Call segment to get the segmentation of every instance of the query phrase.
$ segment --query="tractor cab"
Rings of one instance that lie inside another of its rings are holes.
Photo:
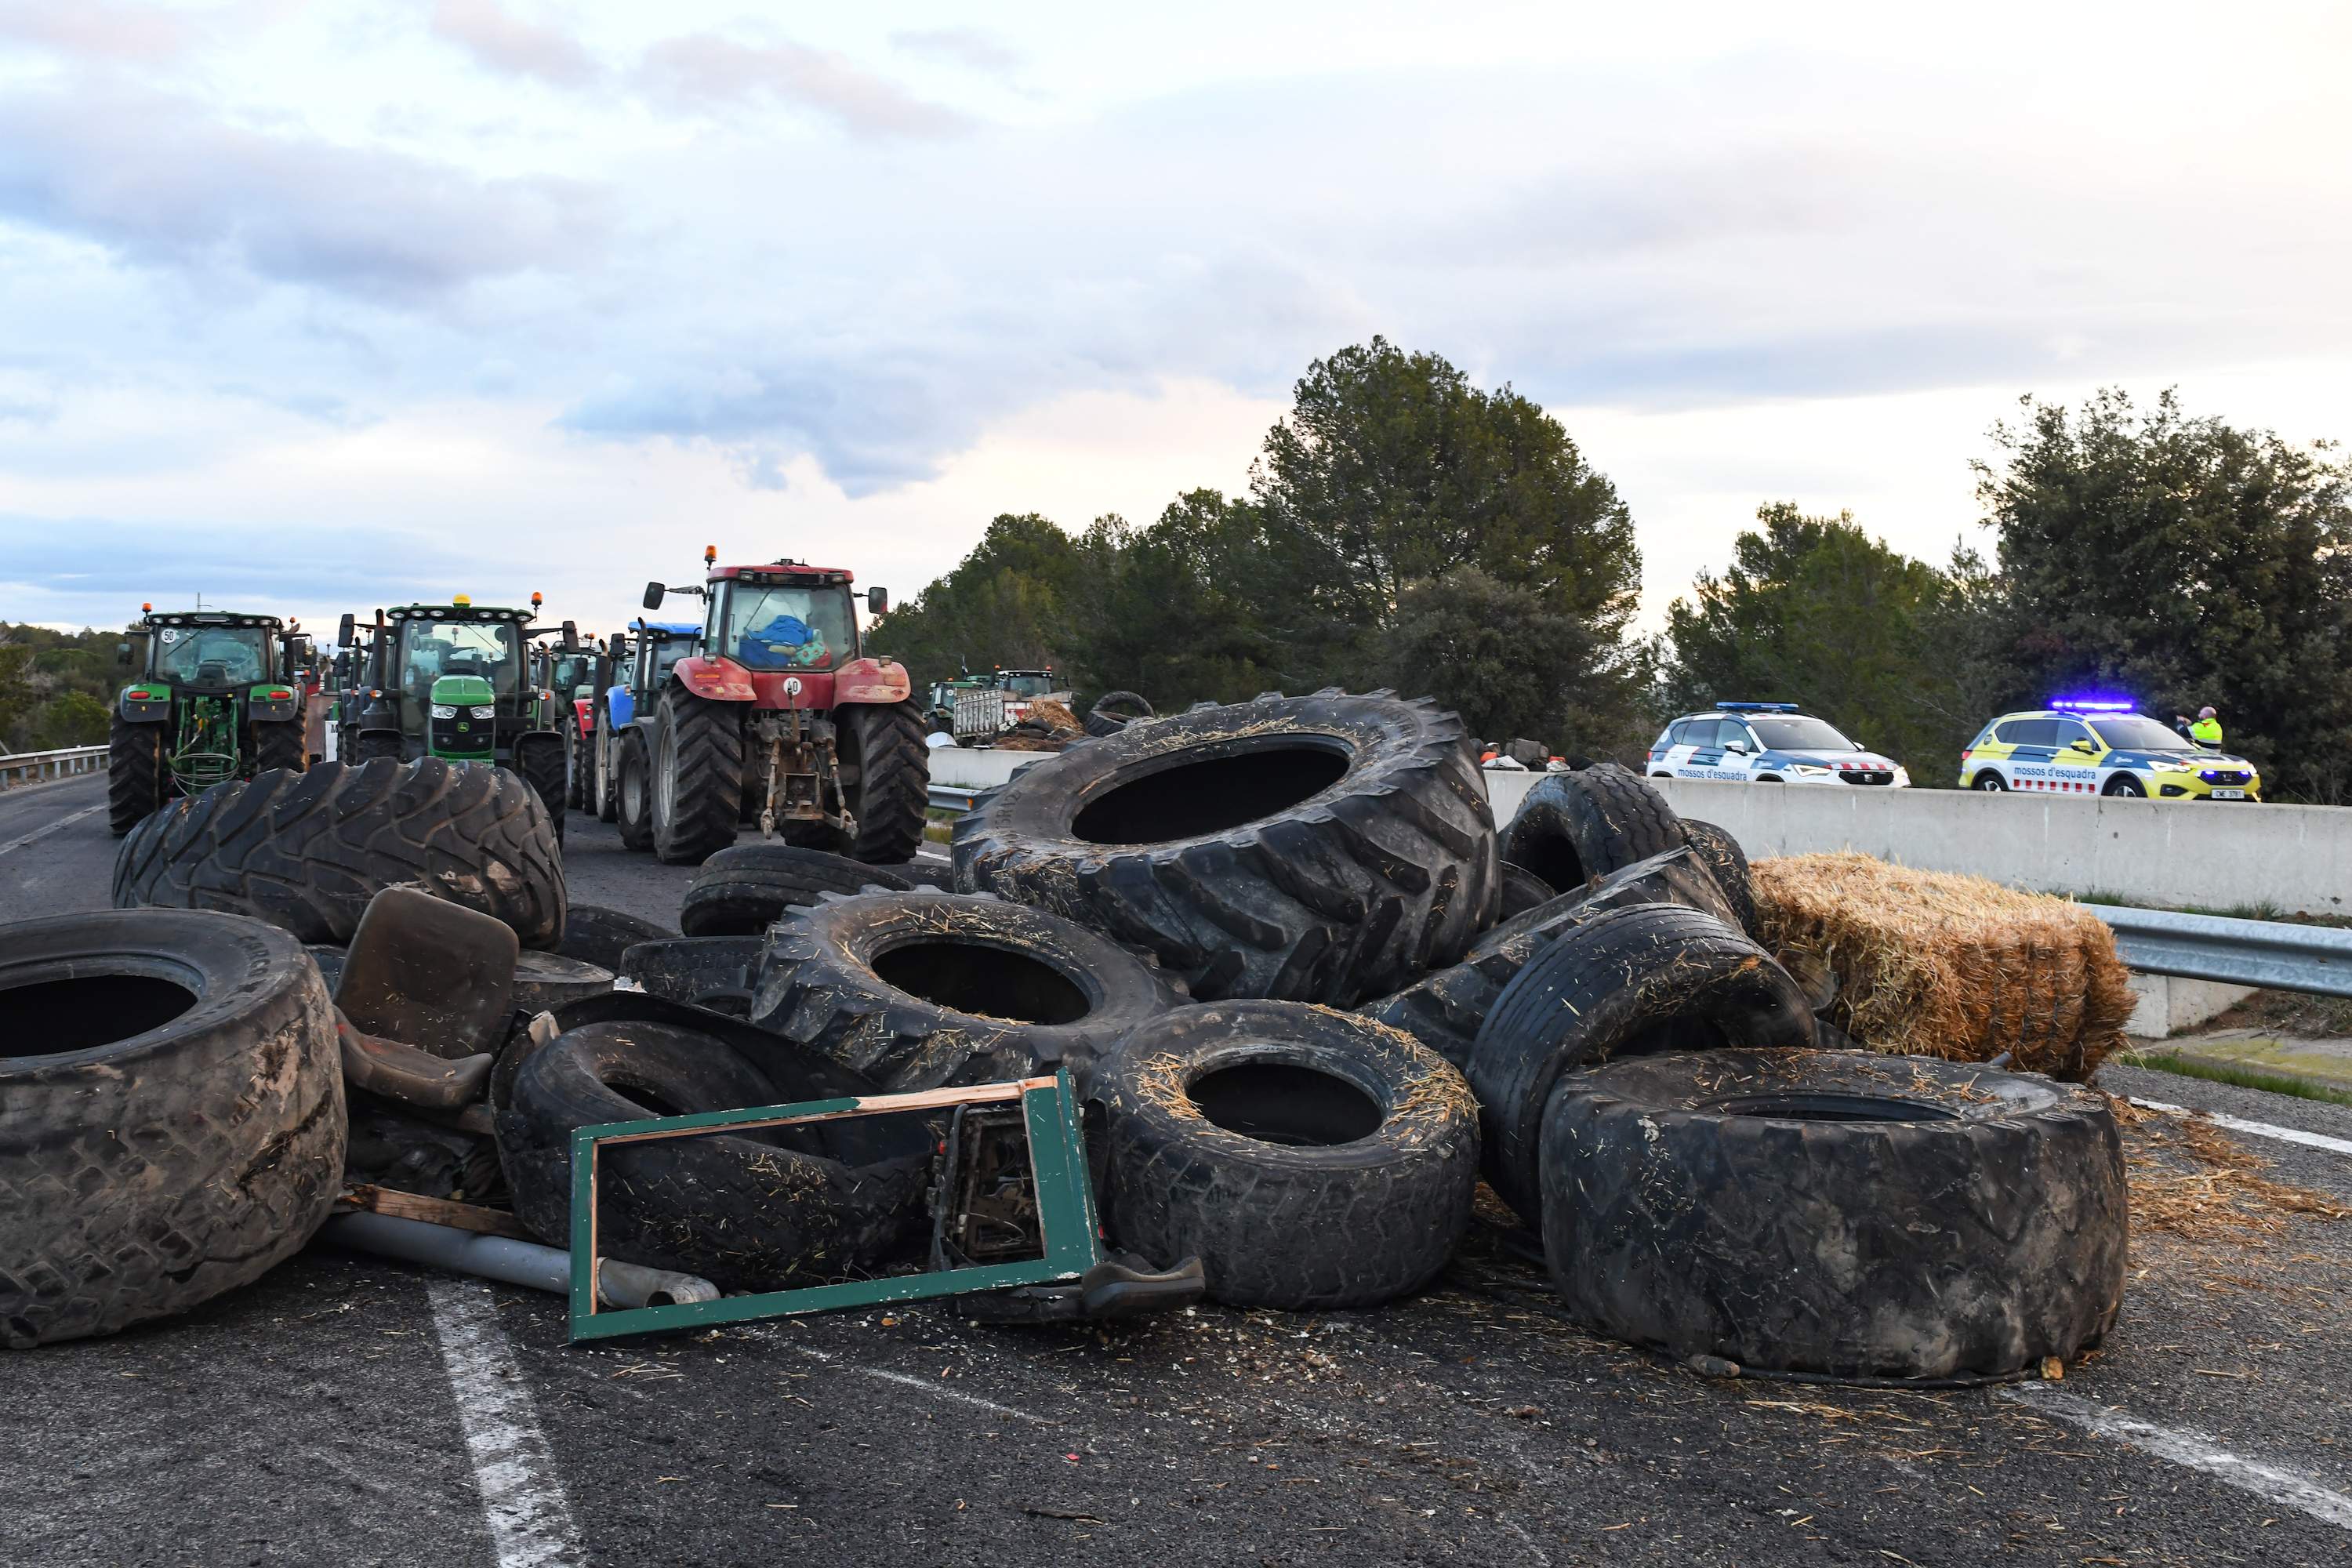
[[[117,647],[119,660],[142,671],[118,696],[110,737],[110,824],[120,836],[174,795],[188,795],[269,768],[301,769],[308,758],[301,719],[306,695],[287,672],[307,654],[306,641],[277,617],[215,610],[157,613],[147,604],[130,636],[145,639],[142,654],[127,639]]]

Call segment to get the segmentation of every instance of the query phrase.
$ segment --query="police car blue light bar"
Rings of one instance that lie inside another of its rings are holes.
[[[2091,713],[2129,713],[2136,710],[2137,704],[2130,700],[2101,695],[2086,695],[2078,697],[2053,697],[2050,702],[2050,709],[2060,711]]]
[[[1749,711],[1795,713],[1800,711],[1800,704],[1777,702],[1719,701],[1714,705],[1716,710],[1725,711]]]

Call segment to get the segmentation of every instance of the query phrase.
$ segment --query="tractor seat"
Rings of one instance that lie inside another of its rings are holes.
[[[218,659],[202,660],[197,668],[195,680],[202,684],[226,684],[228,678],[226,662]]]

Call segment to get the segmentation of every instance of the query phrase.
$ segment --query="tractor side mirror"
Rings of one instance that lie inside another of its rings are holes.
[[[659,609],[663,603],[666,592],[665,586],[656,581],[647,584],[642,602],[644,608],[650,611]]]
[[[562,624],[561,647],[567,653],[577,652],[580,647],[576,624],[573,620],[566,619]]]
[[[879,616],[887,613],[888,609],[888,597],[887,589],[880,586],[872,586],[866,592],[866,605],[869,615]]]
[[[355,640],[355,616],[352,614],[346,613],[341,616],[339,626],[337,640],[340,646],[346,647],[352,646]]]

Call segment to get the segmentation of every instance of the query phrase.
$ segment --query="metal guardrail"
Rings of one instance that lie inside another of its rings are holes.
[[[2115,931],[2118,953],[2129,968],[2144,972],[2242,985],[2352,997],[2352,931],[2324,927],[2088,904]]]
[[[929,805],[934,809],[961,812],[972,809],[978,795],[988,791],[979,788],[932,784],[929,785]]]
[[[87,772],[104,771],[109,752],[108,745],[101,744],[12,755],[0,755],[0,789],[46,779],[61,778]]]

